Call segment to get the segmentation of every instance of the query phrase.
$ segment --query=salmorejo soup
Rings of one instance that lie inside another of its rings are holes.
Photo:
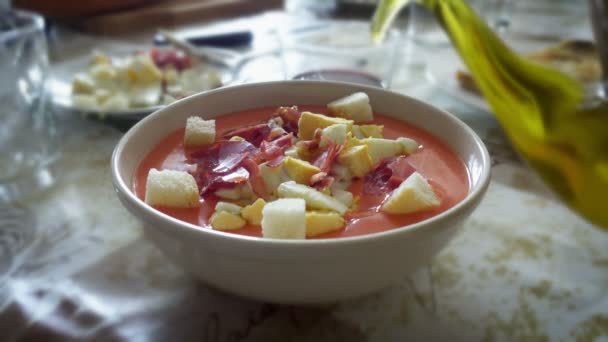
[[[173,217],[206,228],[259,237],[289,239],[345,237],[373,233],[402,227],[427,219],[448,209],[464,199],[469,190],[468,172],[462,160],[441,141],[427,132],[399,120],[373,112],[366,93],[356,93],[323,106],[289,106],[274,108],[260,108],[227,114],[212,121],[190,116],[183,128],[176,130],[159,143],[141,162],[135,175],[134,187],[138,196],[157,209]]]

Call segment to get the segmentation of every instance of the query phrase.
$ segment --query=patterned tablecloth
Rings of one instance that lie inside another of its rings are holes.
[[[496,341],[608,341],[608,234],[585,222],[557,201],[533,173],[518,159],[492,115],[447,94],[421,77],[421,70],[410,67],[396,83],[396,89],[448,110],[472,126],[485,142],[493,158],[493,178],[487,194],[462,231],[433,262],[394,286],[368,296],[321,307],[297,307],[256,302],[219,292],[200,283],[171,263],[145,238],[141,225],[119,203],[110,181],[110,155],[122,132],[104,122],[65,114],[61,117],[63,158],[55,167],[61,176],[56,186],[32,200],[0,209],[0,340],[45,341],[86,340],[111,341],[392,341],[403,340]]]

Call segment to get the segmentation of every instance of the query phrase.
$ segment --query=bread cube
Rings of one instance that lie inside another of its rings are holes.
[[[210,218],[210,223],[213,229],[218,230],[235,230],[243,228],[246,224],[246,222],[240,215],[225,211],[216,211]]]
[[[256,225],[260,225],[262,220],[262,215],[263,209],[266,204],[265,200],[259,197],[255,202],[251,204],[244,207],[241,211],[241,216],[246,219],[249,224]]]
[[[406,214],[426,210],[440,206],[440,200],[434,192],[431,186],[422,175],[417,172],[415,172],[404,181],[393,192],[386,202],[381,206],[381,211],[393,214]]]
[[[282,239],[304,239],[306,235],[306,204],[303,199],[295,198],[286,198],[270,202],[265,205],[262,211],[262,217],[261,224],[263,237],[267,238]]]
[[[327,106],[331,113],[337,116],[352,120],[358,123],[361,122],[369,122],[373,120],[373,112],[369,103],[369,99],[368,95],[362,92],[357,92],[347,96],[336,100],[329,103]]]
[[[298,183],[308,185],[312,176],[320,172],[320,169],[306,161],[290,157],[286,157],[282,163],[284,169],[287,175]]]
[[[348,211],[348,207],[336,199],[311,187],[291,181],[285,182],[280,185],[277,190],[279,197],[284,198],[297,198],[304,199],[307,207],[311,209],[328,210],[337,212],[341,215],[343,215]]]
[[[199,206],[199,197],[197,185],[193,176],[188,173],[183,171],[165,170],[160,171],[153,168],[149,171],[146,183],[146,187],[145,202],[153,206],[162,206],[178,208],[191,208]]]
[[[196,116],[192,116],[187,119],[185,132],[184,139],[184,144],[188,146],[197,146],[208,145],[214,143],[216,134],[215,125],[215,120],[205,120]]]
[[[310,140],[313,138],[315,130],[318,128],[322,129],[329,126],[336,124],[346,124],[349,132],[352,129],[353,121],[335,117],[330,117],[325,115],[308,112],[303,112],[300,117],[298,124],[298,138],[306,140]]]
[[[344,218],[340,215],[334,212],[330,212],[308,211],[306,214],[306,236],[311,237],[319,235],[325,233],[338,230],[345,226],[345,222]]]

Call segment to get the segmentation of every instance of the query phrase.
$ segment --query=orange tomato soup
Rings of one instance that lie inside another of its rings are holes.
[[[407,137],[415,140],[423,147],[407,157],[408,162],[429,181],[442,203],[439,207],[425,211],[400,215],[392,215],[378,211],[381,204],[390,194],[372,195],[363,193],[363,179],[354,180],[349,189],[354,195],[356,208],[345,215],[346,225],[343,229],[313,237],[317,238],[336,238],[369,234],[403,227],[432,217],[454,206],[466,196],[469,190],[469,177],[464,162],[440,140],[423,130],[396,119],[375,113],[374,124],[384,125],[384,138],[395,139],[399,137]],[[173,132],[158,144],[141,162],[134,176],[134,189],[138,197],[143,200],[145,196],[147,174],[151,168],[162,169],[184,170],[188,169],[183,141],[185,128]],[[220,137],[226,132],[232,129],[267,121],[277,108],[269,107],[232,113],[216,118],[216,136]],[[200,207],[188,209],[157,207],[160,211],[183,221],[211,229],[208,222],[218,200],[214,195],[205,195],[200,201]],[[230,231],[231,233],[261,237],[261,227],[248,225],[241,229]],[[299,106],[299,111],[310,111],[315,113],[328,114],[326,107],[316,106]]]

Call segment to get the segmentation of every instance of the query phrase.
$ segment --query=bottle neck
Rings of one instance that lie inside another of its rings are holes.
[[[602,94],[605,98],[608,94],[608,19],[608,0],[589,0],[591,21],[594,35],[602,69],[602,78],[604,95]]]

